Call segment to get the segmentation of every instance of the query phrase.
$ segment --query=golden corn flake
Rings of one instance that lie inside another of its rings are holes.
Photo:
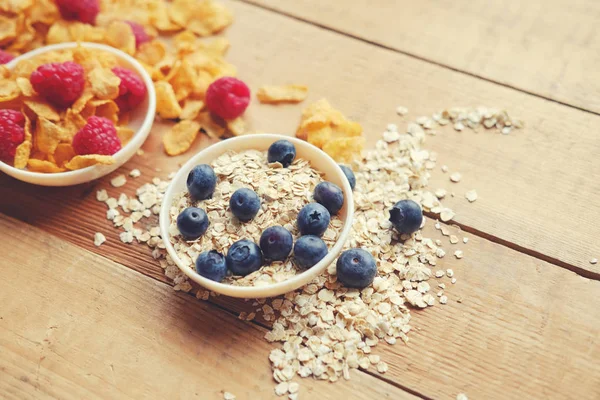
[[[362,136],[362,126],[356,122],[347,120],[343,114],[337,110],[333,109],[325,99],[321,99],[307,107],[302,114],[301,121],[296,133],[296,136],[322,149],[339,162],[350,162],[354,158],[359,157],[364,145],[365,140]]]
[[[55,122],[60,120],[60,116],[57,110],[52,106],[38,99],[28,100],[23,102],[27,107],[32,112],[37,116],[44,119]]]
[[[127,127],[121,126],[120,126],[116,128],[117,132],[117,135],[123,147],[133,138],[135,131]]]
[[[134,55],[136,51],[136,41],[131,26],[124,22],[120,21],[114,21],[107,27],[105,40],[109,45],[127,53],[127,54]]]
[[[86,123],[86,119],[80,114],[75,113],[72,109],[68,109],[62,122],[62,126],[65,134],[65,137],[71,140],[76,133],[84,127]]]
[[[163,42],[156,40],[152,40],[154,41],[143,43],[139,48],[136,54],[136,58],[140,61],[151,66],[152,66],[158,63],[165,57],[167,53],[165,44]]]
[[[35,141],[37,150],[38,150],[46,154],[53,154],[59,142],[68,139],[63,129],[58,125],[42,117],[39,117],[36,124]]]
[[[23,169],[27,166],[31,151],[32,147],[32,143],[31,140],[25,140],[16,148],[14,160],[14,167],[18,169]]]
[[[167,82],[161,81],[155,83],[157,109],[157,113],[163,118],[170,119],[178,118],[181,114],[182,110],[177,100],[172,86]]]
[[[166,153],[172,156],[181,154],[189,149],[198,135],[200,128],[200,123],[193,121],[182,121],[178,123],[169,131],[163,136],[163,143]]]
[[[18,98],[21,92],[16,82],[12,80],[6,79],[2,79],[0,82],[0,103],[8,102]]]
[[[184,120],[191,120],[196,119],[199,113],[204,107],[205,103],[201,100],[187,99],[184,103],[181,114],[180,113],[180,118]]]
[[[203,131],[211,138],[215,139],[219,139],[223,137],[225,133],[225,128],[216,123],[211,116],[209,112],[201,112],[198,116],[196,120],[200,123],[202,131]]]
[[[91,106],[95,107],[95,115],[99,117],[103,117],[108,119],[112,121],[116,126],[119,121],[119,114],[118,116],[119,109],[116,103],[112,100],[93,100],[89,102]]]
[[[50,161],[45,160],[33,159],[33,158],[28,160],[27,165],[28,170],[33,172],[50,173],[55,173],[64,172],[66,169],[58,166],[54,163]]]
[[[76,156],[74,149],[70,143],[60,143],[56,148],[52,158],[55,164],[60,167],[64,167],[66,163]]]
[[[324,145],[322,149],[336,161],[342,163],[349,163],[360,157],[366,141],[364,137],[346,137],[344,138],[339,138],[331,140]]]
[[[78,155],[74,157],[69,161],[65,164],[65,168],[69,170],[76,170],[85,168],[96,165],[110,165],[115,163],[115,159],[111,156],[105,155]]]
[[[273,104],[282,103],[296,103],[304,101],[308,95],[308,87],[303,85],[289,84],[291,85],[273,86],[264,86],[258,89],[257,93],[257,97],[261,103]]]
[[[238,117],[238,118],[232,120],[228,120],[227,122],[227,126],[230,132],[235,136],[243,135],[245,133],[246,129],[246,124],[242,117]]]
[[[17,37],[18,32],[17,25],[17,20],[13,18],[10,18],[6,16],[0,15],[0,45],[3,45],[13,40]]]
[[[29,79],[23,77],[20,77],[16,78],[16,83],[20,90],[22,95],[26,97],[32,97],[36,95],[35,91],[32,86]]]
[[[89,101],[94,98],[94,95],[91,88],[89,86],[84,89],[84,91],[80,97],[72,104],[71,109],[74,113],[80,114],[88,104]]]
[[[121,79],[108,68],[94,68],[87,76],[88,80],[91,85],[92,92],[96,98],[103,100],[109,100],[116,99],[119,94],[119,88]]]

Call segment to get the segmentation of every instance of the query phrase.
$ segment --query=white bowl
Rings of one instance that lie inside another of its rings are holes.
[[[76,43],[72,42],[46,46],[26,53],[14,59],[5,66],[9,69],[13,69],[18,62],[34,57],[47,52],[74,48],[79,45],[83,47],[101,50],[115,55],[119,60],[121,65],[135,71],[142,79],[147,88],[147,95],[144,101],[130,116],[129,128],[133,129],[135,133],[131,140],[118,152],[113,156],[116,162],[109,166],[101,165],[88,167],[83,169],[58,173],[48,173],[32,172],[25,169],[21,170],[0,161],[0,170],[9,175],[21,181],[44,186],[67,186],[79,184],[97,179],[112,172],[121,166],[132,157],[145,141],[150,132],[154,120],[156,105],[156,96],[152,80],[141,64],[132,57],[121,51],[109,46],[93,43]]]
[[[210,146],[194,156],[179,170],[166,191],[160,212],[160,226],[161,234],[168,252],[176,264],[189,278],[202,286],[215,292],[233,297],[248,298],[260,298],[277,296],[289,292],[309,283],[329,266],[340,253],[347,239],[351,229],[354,210],[352,191],[347,179],[340,167],[331,157],[316,147],[304,141],[286,136],[270,134],[258,134],[231,138]],[[209,164],[224,153],[231,150],[238,152],[252,149],[266,151],[271,144],[280,139],[290,140],[296,147],[297,157],[309,160],[312,167],[325,174],[325,179],[336,184],[341,187],[344,194],[344,205],[338,215],[344,224],[337,241],[326,256],[321,261],[311,268],[285,281],[265,286],[236,286],[215,282],[197,274],[195,270],[183,264],[170,241],[169,228],[171,222],[170,213],[174,195],[183,191],[187,191],[186,180],[189,173],[193,167],[199,164]]]

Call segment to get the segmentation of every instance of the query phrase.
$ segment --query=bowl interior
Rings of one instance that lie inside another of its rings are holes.
[[[50,174],[17,169],[12,166],[0,161],[0,170],[18,179],[31,183],[50,186],[61,186],[77,184],[99,178],[113,171],[129,160],[146,139],[152,127],[156,106],[155,92],[152,80],[148,74],[137,60],[123,52],[112,47],[100,44],[85,43],[64,43],[42,47],[19,56],[6,65],[8,69],[14,68],[20,61],[32,58],[47,52],[66,50],[80,46],[106,52],[116,56],[121,66],[135,71],[142,79],[148,90],[148,94],[143,102],[131,113],[127,126],[135,132],[133,138],[118,152],[114,155],[115,163],[108,166],[101,165],[89,167],[83,169]]]
[[[326,269],[340,253],[351,229],[354,208],[351,188],[344,174],[335,161],[325,153],[311,144],[298,139],[280,135],[266,134],[258,134],[238,137],[226,140],[210,146],[194,156],[179,170],[168,189],[163,200],[160,216],[161,234],[165,242],[167,250],[180,269],[192,280],[209,289],[219,293],[234,297],[253,298],[277,296],[291,291],[308,283]],[[302,158],[310,161],[312,167],[324,174],[323,179],[334,183],[341,187],[344,193],[345,200],[344,205],[338,215],[344,224],[336,243],[329,251],[328,255],[313,267],[285,281],[266,286],[236,286],[214,282],[199,275],[192,269],[183,264],[178,257],[170,241],[168,230],[171,221],[169,212],[174,195],[182,191],[187,191],[186,180],[189,173],[194,166],[204,163],[209,164],[223,153],[232,150],[238,152],[251,149],[265,151],[274,142],[281,139],[286,139],[292,141],[296,148],[298,158]]]

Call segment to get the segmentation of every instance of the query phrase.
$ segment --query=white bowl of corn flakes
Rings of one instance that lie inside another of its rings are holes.
[[[21,55],[4,66],[0,66],[0,110],[6,113],[8,109],[18,118],[22,128],[22,142],[13,144],[11,160],[4,151],[5,160],[0,160],[0,170],[21,181],[44,186],[70,186],[94,180],[106,175],[120,167],[134,155],[149,135],[154,119],[156,107],[156,97],[152,80],[140,63],[130,56],[121,51],[106,45],[91,43],[64,43],[43,47]],[[52,63],[75,65],[75,70],[64,72],[64,79],[78,80],[69,93],[56,94],[62,87],[56,85],[56,77],[41,73],[39,67]],[[108,127],[105,142],[95,140],[91,121],[102,121],[104,127]],[[121,75],[132,74],[136,86],[123,89]],[[84,79],[81,84],[81,73]]]
[[[305,141],[286,136],[270,134],[257,134],[231,138],[210,146],[194,156],[180,169],[172,181],[164,196],[159,218],[162,239],[169,255],[167,263],[175,264],[187,277],[207,289],[225,295],[242,298],[260,298],[277,296],[294,290],[309,283],[332,265],[342,250],[351,230],[354,208],[352,189],[347,177],[335,161],[321,150]],[[238,243],[249,241],[263,245],[263,234],[269,227],[281,227],[288,231],[295,247],[276,261],[269,260],[265,252],[260,265],[245,273],[238,274],[231,270],[217,280],[203,275],[198,269],[199,255],[217,251],[222,257]],[[309,265],[298,265],[296,245],[301,238],[314,237],[312,233],[301,233],[297,221],[299,211],[315,205],[317,200],[313,196],[314,186],[324,182],[334,183],[343,195],[343,202],[327,217],[326,230],[316,234],[326,250]],[[216,178],[212,194],[202,200],[193,199],[190,194],[190,172],[203,163],[211,166]],[[183,209],[191,209],[197,206],[205,210],[208,224],[203,233],[196,239],[184,238],[178,229],[179,219]],[[260,208],[252,219],[244,221],[235,216],[230,203],[237,192],[252,188],[260,198]],[[268,160],[268,150],[275,142],[288,141],[295,147],[293,161],[286,166]]]

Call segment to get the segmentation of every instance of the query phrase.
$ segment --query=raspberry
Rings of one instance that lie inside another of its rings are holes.
[[[91,24],[93,25],[100,10],[99,0],[56,0],[57,5],[63,18],[70,20],[77,20],[81,22]]]
[[[115,101],[118,106],[120,111],[128,111],[133,109],[139,105],[145,98],[147,93],[147,89],[141,78],[132,71],[121,67],[116,67],[112,69],[113,73],[121,79],[119,90],[119,96]]]
[[[82,66],[76,63],[70,62],[44,64],[31,74],[30,81],[35,90],[48,101],[57,106],[63,108],[69,107],[79,98],[84,89],[85,81],[84,70]]]
[[[224,77],[215,81],[208,87],[205,98],[208,109],[213,113],[222,118],[227,120],[234,119],[242,115],[248,106],[250,101],[250,90],[246,84],[240,80],[232,77]]]
[[[91,154],[112,155],[119,151],[122,147],[115,128],[111,120],[101,117],[93,116],[88,119],[86,124],[73,138],[72,144],[76,154],[81,155]]]
[[[0,65],[2,64],[6,64],[15,58],[14,57],[12,54],[11,54],[4,51],[0,49]]]
[[[4,109],[0,111],[0,160],[9,162],[13,160],[17,146],[21,144],[24,140],[24,128],[25,120],[23,114],[19,111]]]
[[[149,41],[150,41],[150,37],[146,32],[143,26],[135,22],[131,21],[125,21],[131,28],[135,37],[136,41],[136,46],[138,49],[140,45]]]

